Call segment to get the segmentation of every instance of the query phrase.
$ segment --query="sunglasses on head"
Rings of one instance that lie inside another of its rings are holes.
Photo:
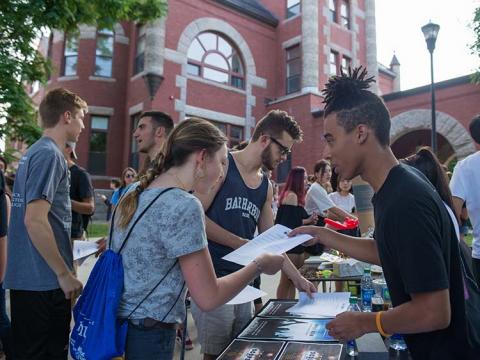
[[[128,173],[124,175],[126,176],[124,177],[129,178],[133,178],[136,176],[134,174]]]

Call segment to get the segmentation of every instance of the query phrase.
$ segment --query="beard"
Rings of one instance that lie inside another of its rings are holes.
[[[273,157],[271,149],[271,143],[268,147],[263,150],[261,155],[262,165],[269,170],[274,170],[276,166]]]

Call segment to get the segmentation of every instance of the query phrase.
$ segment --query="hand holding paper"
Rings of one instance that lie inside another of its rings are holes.
[[[287,236],[291,229],[279,224],[278,224],[259,235],[241,247],[223,257],[223,259],[229,261],[242,265],[246,265],[256,258],[258,254],[269,253],[280,255],[293,248],[307,241],[313,237],[305,234],[292,237]]]

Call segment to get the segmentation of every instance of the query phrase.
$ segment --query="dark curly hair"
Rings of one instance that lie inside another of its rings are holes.
[[[324,116],[326,118],[329,114],[336,113],[338,124],[342,126],[347,133],[351,131],[360,124],[364,124],[373,129],[376,137],[382,146],[388,146],[390,137],[390,116],[389,112],[381,98],[369,90],[370,84],[375,81],[373,77],[367,77],[367,73],[366,68],[360,67],[352,69],[349,66],[347,74],[342,71],[340,75],[331,77],[327,83],[325,89],[321,91],[325,97],[324,101],[325,105]]]

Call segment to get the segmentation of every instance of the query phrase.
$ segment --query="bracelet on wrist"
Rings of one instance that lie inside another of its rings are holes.
[[[255,259],[251,261],[256,265],[257,272],[258,274],[262,274],[263,273],[263,269],[260,263],[257,259]]]
[[[384,337],[390,337],[391,335],[386,333],[383,329],[381,322],[381,316],[383,312],[384,311],[380,311],[376,313],[375,320],[377,329],[380,334]]]

